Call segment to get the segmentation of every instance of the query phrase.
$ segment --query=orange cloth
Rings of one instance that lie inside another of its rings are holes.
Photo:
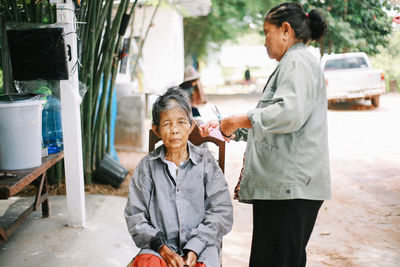
[[[142,254],[138,256],[137,256],[134,261],[131,267],[167,267],[166,262],[161,258],[151,254]],[[203,263],[199,263],[199,262],[194,266],[199,267],[205,267],[207,266]]]

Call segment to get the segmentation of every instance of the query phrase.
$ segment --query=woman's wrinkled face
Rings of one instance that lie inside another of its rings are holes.
[[[160,124],[156,132],[158,131],[159,136],[162,140],[167,150],[170,149],[179,148],[184,146],[186,147],[189,136],[195,124],[190,125],[189,119],[186,113],[183,109],[178,107],[174,107],[174,108],[161,112],[160,120]]]
[[[282,28],[270,23],[266,21],[265,20],[264,25],[265,42],[264,44],[267,50],[269,57],[278,61],[282,58],[285,53],[287,49],[284,39],[285,39],[285,32]]]

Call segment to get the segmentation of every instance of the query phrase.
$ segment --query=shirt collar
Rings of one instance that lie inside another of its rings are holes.
[[[280,65],[280,64],[285,57],[291,52],[295,50],[300,48],[304,48],[305,46],[303,42],[300,41],[296,43],[291,46],[285,53],[279,62],[278,65]]]
[[[192,163],[196,165],[200,162],[201,156],[201,155],[199,152],[199,148],[194,145],[189,141],[188,142],[189,158],[192,162]],[[157,148],[149,153],[149,159],[151,160],[155,160],[159,158],[163,161],[164,161],[165,157],[165,147],[166,146],[162,145],[161,146]]]

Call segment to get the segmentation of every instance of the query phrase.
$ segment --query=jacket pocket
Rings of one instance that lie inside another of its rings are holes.
[[[262,138],[258,143],[259,146],[256,147],[261,150],[261,151],[263,155],[266,150],[268,153],[269,154],[276,154],[278,150],[278,146],[275,145],[270,142],[267,138]],[[264,155],[267,156],[269,155]]]
[[[246,151],[245,158],[245,166],[243,175],[246,176],[262,175],[263,171],[264,173],[271,161],[276,160],[278,150],[277,146],[270,143],[267,138],[264,137],[263,139],[254,142],[251,146],[250,150]]]

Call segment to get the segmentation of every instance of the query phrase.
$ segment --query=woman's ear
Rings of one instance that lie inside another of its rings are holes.
[[[281,26],[281,28],[283,35],[284,40],[288,40],[289,37],[292,32],[292,29],[291,25],[287,22],[283,22]]]
[[[154,132],[157,137],[161,138],[160,134],[158,130],[158,127],[157,126],[153,124],[152,127],[153,132]]]

